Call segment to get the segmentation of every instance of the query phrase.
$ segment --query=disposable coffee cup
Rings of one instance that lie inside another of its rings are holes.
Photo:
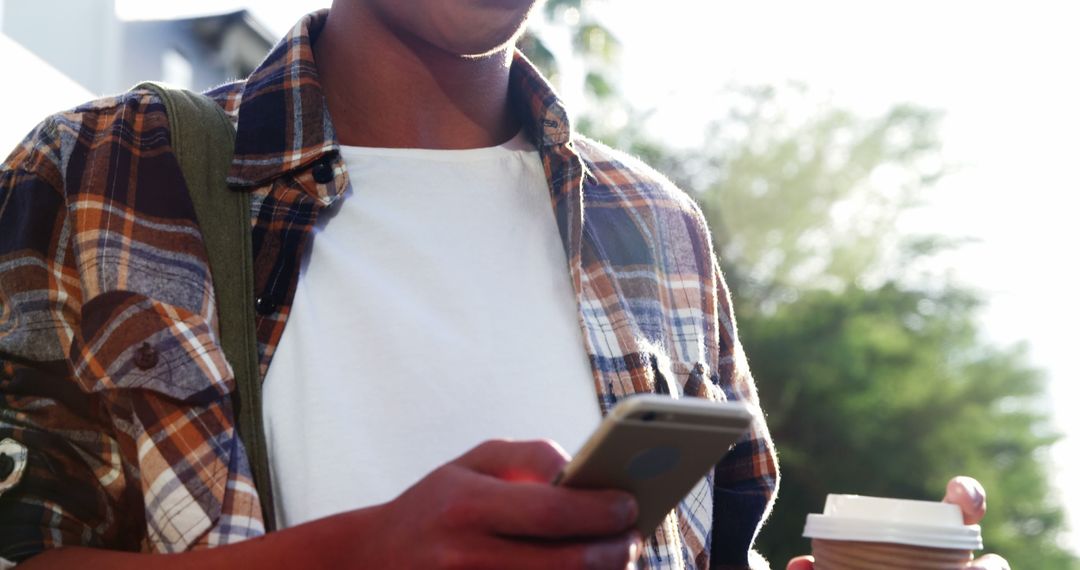
[[[973,552],[982,548],[981,528],[977,525],[964,525],[962,513],[958,506],[945,503],[847,495],[828,495],[823,514],[808,514],[803,535],[811,539],[816,570],[959,570],[972,560]]]

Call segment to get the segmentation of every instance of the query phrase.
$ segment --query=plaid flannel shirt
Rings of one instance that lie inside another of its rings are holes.
[[[0,557],[19,562],[46,548],[73,545],[151,552],[174,552],[238,542],[265,532],[244,448],[235,428],[232,373],[219,347],[213,289],[201,233],[174,154],[164,107],[150,92],[136,91],[92,102],[47,118],[0,167],[0,436],[17,465],[0,483]],[[518,53],[511,70],[512,94],[541,157],[549,181],[552,205],[566,252],[600,407],[605,412],[626,395],[647,392],[759,403],[737,336],[730,301],[701,212],[690,198],[640,162],[573,133],[559,99],[535,69]],[[303,253],[319,212],[342,197],[349,182],[321,90],[311,47],[326,14],[317,12],[302,19],[249,78],[209,91],[238,127],[229,183],[233,191],[250,193],[261,372],[265,375],[288,318]],[[669,515],[643,551],[641,568],[746,568],[749,547],[771,505],[778,478],[774,450],[760,412],[751,432]]]

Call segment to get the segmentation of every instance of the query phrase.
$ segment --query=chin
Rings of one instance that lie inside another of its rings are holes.
[[[504,50],[508,45],[512,45],[524,30],[533,1],[509,0],[494,2],[478,2],[472,10],[456,10],[437,22],[438,39],[435,43],[443,50],[464,57],[482,57]]]
[[[464,58],[479,58],[488,57],[497,54],[502,53],[508,46],[512,46],[516,41],[518,34],[514,33],[508,36],[501,36],[495,39],[487,38],[473,38],[461,39],[449,45],[440,46],[446,51]]]
[[[461,57],[481,57],[503,50],[516,39],[523,30],[530,13],[539,4],[538,0],[366,0],[366,3],[387,27],[443,51]]]

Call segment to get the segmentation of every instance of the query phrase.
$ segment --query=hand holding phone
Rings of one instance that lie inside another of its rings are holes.
[[[745,404],[737,402],[715,402],[694,398],[673,399],[668,396],[642,395],[627,398],[616,406],[554,481],[557,485],[588,489],[619,489],[633,494],[638,501],[639,515],[635,527],[644,537],[650,536],[663,519],[693,488],[749,428],[753,416]]]

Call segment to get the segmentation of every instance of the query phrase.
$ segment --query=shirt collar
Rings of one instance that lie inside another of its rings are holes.
[[[247,80],[239,103],[235,152],[229,175],[229,183],[238,186],[257,186],[298,169],[306,167],[323,158],[338,153],[339,146],[325,101],[313,55],[312,44],[325,22],[328,11],[322,10],[303,17],[274,48]],[[533,142],[538,148],[565,145],[570,141],[571,126],[563,104],[549,83],[519,50],[514,55],[510,75],[512,102],[520,113]],[[345,188],[328,189],[332,195],[340,194]]]

